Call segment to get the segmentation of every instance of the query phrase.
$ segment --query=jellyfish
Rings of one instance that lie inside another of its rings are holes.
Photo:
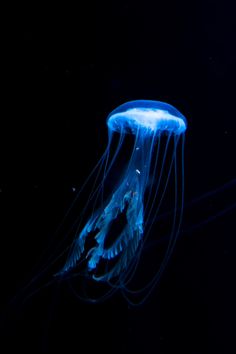
[[[95,182],[82,212],[83,216],[90,206],[91,213],[81,227],[82,221],[79,222],[64,265],[57,275],[64,276],[78,269],[83,269],[83,273],[93,281],[106,283],[117,289],[126,287],[133,275],[138,265],[143,248],[152,228],[153,223],[158,219],[158,214],[173,174],[174,178],[173,214],[167,248],[159,268],[155,275],[145,288],[151,288],[158,280],[167,263],[172,252],[179,232],[183,210],[184,164],[184,138],[187,125],[185,117],[173,106],[164,102],[148,100],[136,100],[122,104],[109,114],[106,122],[108,130],[108,143],[104,153],[90,176],[95,175]],[[177,151],[178,145],[182,146],[179,160]],[[129,142],[129,149],[127,143],[127,138]]]

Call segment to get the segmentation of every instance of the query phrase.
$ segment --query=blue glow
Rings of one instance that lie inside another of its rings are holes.
[[[165,254],[158,270],[142,289],[136,290],[135,294],[145,292],[141,299],[146,298],[155,284],[159,281],[160,276],[164,269],[173,250],[179,230],[182,216],[183,202],[183,157],[184,135],[187,125],[185,117],[175,108],[168,104],[156,101],[139,100],[126,103],[113,110],[107,119],[108,133],[108,145],[102,157],[89,178],[94,175],[96,176],[94,185],[84,209],[85,211],[92,204],[92,212],[83,226],[82,217],[77,232],[66,262],[63,268],[58,274],[62,275],[67,274],[78,268],[79,274],[84,274],[96,282],[102,282],[108,284],[113,289],[121,289],[125,294],[134,293],[127,287],[133,277],[138,266],[142,250],[151,230],[153,223],[158,219],[159,211],[172,176],[174,183],[173,211],[169,240]],[[118,181],[114,184],[112,192],[106,196],[106,187],[109,183],[112,169],[116,169],[116,163],[120,155],[126,162],[125,168],[114,170]],[[129,136],[133,136],[131,151],[123,151],[124,142]],[[180,163],[177,162],[177,147],[181,141]],[[115,140],[115,134],[118,138],[116,148],[112,150]]]
[[[172,106],[168,104],[162,102],[154,101],[133,101],[127,103],[120,106],[111,113],[108,118],[107,122],[109,129],[119,132],[123,130],[123,131],[130,132],[134,134],[140,129],[144,129],[150,132],[150,134],[155,131],[155,133],[165,131],[172,132],[178,135],[183,133],[186,129],[186,120],[183,115],[179,112]]]

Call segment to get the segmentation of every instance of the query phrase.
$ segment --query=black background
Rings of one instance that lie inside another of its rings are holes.
[[[235,315],[235,209],[230,207],[235,203],[236,191],[235,183],[221,187],[236,177],[235,159],[236,145],[235,85],[236,81],[235,10],[233,1],[138,1],[128,0],[94,4],[90,3],[71,7],[65,4],[54,8],[16,9],[4,26],[2,82],[1,139],[0,159],[1,163],[0,185],[1,217],[1,303],[3,323],[1,353],[8,353],[12,349],[34,352],[81,352],[138,353],[234,353]],[[56,228],[74,197],[73,188],[78,188],[104,149],[107,141],[106,115],[120,104],[132,99],[149,99],[165,101],[177,107],[187,118],[189,126],[186,136],[186,202],[213,190],[217,191],[210,197],[206,197],[187,213],[184,222],[185,231],[181,236],[169,265],[159,285],[147,302],[139,307],[131,308],[119,294],[105,303],[94,305],[82,303],[64,286],[54,285],[39,292],[18,307],[9,301],[32,277],[32,270]]]

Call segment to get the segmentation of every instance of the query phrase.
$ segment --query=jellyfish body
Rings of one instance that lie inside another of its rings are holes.
[[[88,199],[88,203],[94,203],[92,213],[81,230],[78,228],[66,262],[60,274],[65,274],[72,271],[82,262],[88,276],[93,280],[111,283],[114,279],[116,286],[123,286],[134,270],[139,259],[142,248],[154,221],[158,216],[158,212],[167,188],[169,177],[173,169],[175,177],[175,198],[173,218],[173,224],[165,257],[155,277],[149,285],[155,283],[158,275],[164,267],[172,250],[178,233],[182,215],[183,191],[177,193],[177,148],[179,140],[183,137],[187,126],[185,117],[179,111],[169,104],[157,101],[139,100],[123,104],[110,113],[107,119],[108,133],[108,145],[99,165],[99,170],[102,177],[100,182]],[[133,137],[132,148],[129,154],[123,151],[123,159],[128,160],[124,171],[116,171],[117,181],[110,195],[104,199],[103,194],[109,179],[109,174],[117,159],[126,136]],[[164,172],[167,153],[171,139],[173,139],[171,157],[168,162],[169,166]],[[114,135],[119,135],[117,146],[112,156],[110,151]],[[177,197],[180,193],[181,199],[180,213],[177,213],[178,206]],[[160,148],[163,139],[165,146],[161,155]],[[88,239],[93,238],[92,246]],[[183,173],[181,177],[183,187]],[[183,163],[183,154],[180,159]],[[177,214],[179,214],[179,220],[177,220]],[[152,171],[152,181],[150,177]]]

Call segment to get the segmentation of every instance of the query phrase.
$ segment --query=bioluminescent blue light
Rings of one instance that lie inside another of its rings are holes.
[[[110,113],[107,119],[108,133],[108,145],[102,157],[90,177],[95,174],[95,181],[84,210],[92,209],[86,220],[80,222],[66,262],[63,268],[58,274],[63,275],[78,270],[78,274],[84,274],[96,282],[102,282],[108,284],[113,289],[121,289],[126,294],[135,292],[127,286],[133,278],[141,257],[143,248],[154,223],[158,223],[159,212],[170,185],[173,181],[173,209],[168,240],[165,253],[159,267],[150,280],[147,274],[147,284],[141,289],[136,290],[135,294],[145,292],[145,298],[159,279],[173,250],[179,230],[182,216],[183,204],[183,167],[184,137],[187,126],[185,117],[175,108],[169,104],[157,101],[136,100],[121,105]],[[180,140],[182,148],[179,155],[176,151]]]
[[[151,133],[149,134],[165,131],[173,132],[178,135],[185,132],[186,128],[186,121],[183,115],[179,112],[172,106],[168,104],[160,102],[150,101],[133,101],[122,105],[116,109],[109,115],[107,123],[109,129],[120,132],[122,131],[131,132],[136,135],[137,130],[141,129],[145,130],[146,134]]]

